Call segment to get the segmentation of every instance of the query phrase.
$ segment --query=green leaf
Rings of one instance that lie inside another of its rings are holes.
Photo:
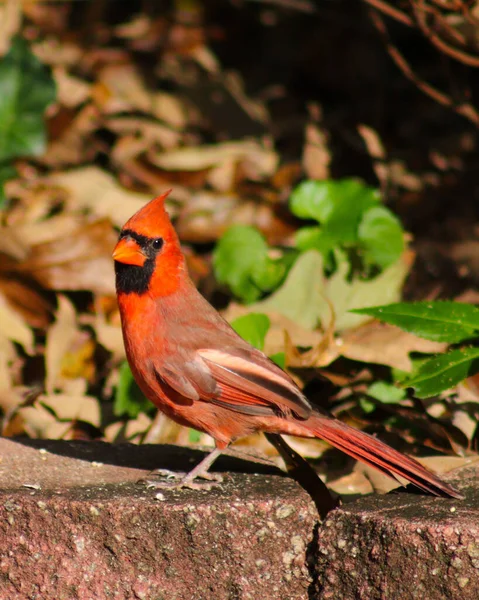
[[[351,308],[369,304],[371,297],[391,301],[399,298],[404,280],[408,271],[407,265],[401,261],[396,262],[376,277],[366,281],[356,278],[350,281],[348,277],[350,266],[344,254],[338,251],[334,253],[338,269],[329,279],[325,278],[323,270],[324,260],[321,254],[313,249],[300,255],[289,272],[282,286],[267,298],[249,306],[251,312],[280,313],[306,329],[314,329],[320,325],[327,326],[331,318],[331,310],[328,300],[333,304],[336,320],[336,330],[340,331],[358,326],[368,320],[367,316],[349,313]]]
[[[213,264],[216,278],[220,282],[229,286],[234,294],[248,303],[253,302],[261,296],[261,290],[251,277],[253,273],[264,267],[268,259],[268,246],[261,233],[251,226],[233,226],[222,237],[216,246],[213,256]]]
[[[145,397],[136,383],[134,379],[133,375],[127,362],[124,362],[120,368],[119,379],[114,400],[113,410],[115,415],[120,417],[125,415],[131,418],[135,418],[142,412],[147,412],[152,410],[153,406]]]
[[[279,352],[274,354],[269,357],[274,363],[284,370],[286,366],[285,352]]]
[[[376,381],[368,388],[367,392],[369,396],[384,403],[390,403],[395,404],[406,397],[406,391],[391,384],[384,381]]]
[[[55,100],[56,90],[54,81],[48,70],[35,56],[30,50],[27,42],[21,38],[17,37],[12,40],[10,51],[0,61],[0,161],[4,161],[17,156],[32,155],[39,155],[44,151],[46,143],[46,131],[44,121],[44,113],[49,104]]]
[[[269,297],[251,306],[251,310],[259,312],[278,312],[308,329],[313,329],[321,323],[321,316],[329,311],[328,304],[322,291],[323,283],[323,258],[318,252],[311,250],[300,255],[290,271],[283,285]]]
[[[353,179],[345,179],[337,182],[331,182],[331,192],[332,198],[335,202],[335,209],[331,214],[325,224],[329,235],[335,237],[343,243],[356,243],[358,240],[358,227],[364,213],[370,208],[378,204],[381,199],[377,191],[361,182]]]
[[[326,233],[323,228],[319,227],[304,227],[296,231],[295,238],[295,246],[302,252],[313,249],[319,251],[326,257],[337,245],[337,241]]]
[[[415,395],[420,398],[425,398],[436,395],[443,391],[453,387],[468,377],[473,375],[479,372],[479,348],[475,347],[456,349],[428,360],[424,361],[417,371],[416,375],[402,384],[405,387],[413,387],[415,390]]]
[[[276,288],[281,282],[287,270],[287,263],[280,259],[275,260],[266,256],[265,260],[254,264],[251,273],[251,278],[253,282],[258,288],[264,292],[266,292]]]
[[[376,206],[369,209],[364,213],[358,229],[358,241],[363,251],[362,253],[366,264],[377,265],[382,268],[385,268],[397,261],[404,250],[404,237],[402,225],[397,217],[389,210],[385,207],[381,206]]]
[[[7,181],[15,177],[16,177],[17,173],[16,169],[11,165],[7,163],[0,163],[0,211],[5,205],[7,200],[4,189],[4,186]]]
[[[357,314],[367,315],[397,326],[406,331],[429,340],[441,342],[456,343],[475,336],[479,330],[479,308],[470,304],[447,301],[434,301],[432,302],[397,303],[387,305],[358,309],[351,311]]]
[[[394,383],[399,385],[403,387],[404,382],[415,377],[420,368],[421,368],[422,364],[430,360],[430,357],[418,356],[411,356],[410,360],[412,367],[410,371],[405,371],[398,368],[391,368],[391,375]]]
[[[376,408],[376,403],[375,403],[369,399],[362,396],[359,400],[359,404],[361,408],[365,414],[369,414],[373,412]]]
[[[198,431],[194,429],[190,428],[188,431],[188,441],[193,444],[198,444],[201,440],[201,432]]]
[[[380,299],[385,303],[395,301],[400,298],[403,284],[408,272],[408,267],[404,261],[397,261],[377,276],[369,280],[363,280],[356,277],[350,282],[348,277],[349,263],[336,251],[337,270],[327,282],[327,294],[333,305],[336,315],[336,329],[340,331],[358,326],[368,320],[366,316],[361,315],[358,311],[350,311],[354,307],[364,307],[371,303],[371,298]]]
[[[291,196],[290,203],[290,210],[299,218],[314,219],[324,226],[324,233],[340,243],[355,243],[358,238],[358,227],[364,212],[379,203],[380,197],[376,190],[355,179],[344,179],[337,181],[306,181],[296,187]]]
[[[309,180],[301,183],[293,190],[290,200],[290,209],[293,214],[302,219],[314,219],[321,223],[325,223],[334,209],[334,202],[331,198],[330,185],[331,181],[315,181]]]
[[[270,319],[265,314],[257,313],[251,313],[237,318],[230,324],[236,332],[245,340],[258,349],[263,350],[266,335],[270,327]]]

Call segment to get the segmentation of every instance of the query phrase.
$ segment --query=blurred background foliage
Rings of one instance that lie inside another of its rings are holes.
[[[312,401],[359,427],[380,433],[405,452],[451,454],[450,459],[427,459],[443,470],[475,453],[478,442],[478,295],[478,127],[479,8],[476,2],[421,2],[270,0],[83,1],[6,0],[0,3],[0,399],[2,434],[50,438],[212,445],[212,439],[167,421],[141,396],[125,360],[115,293],[111,254],[120,226],[148,200],[171,187],[168,208],[182,241],[191,275],[201,291],[244,337],[290,371]],[[365,492],[385,485],[366,467],[355,465],[319,441],[292,440],[292,444],[325,470],[338,491]],[[275,455],[260,436],[239,442]]]

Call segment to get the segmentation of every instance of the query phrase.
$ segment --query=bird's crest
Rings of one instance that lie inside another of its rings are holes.
[[[172,190],[170,189],[150,201],[132,216],[125,224],[122,228],[132,230],[141,235],[148,237],[169,237],[174,231],[165,208],[165,200]]]

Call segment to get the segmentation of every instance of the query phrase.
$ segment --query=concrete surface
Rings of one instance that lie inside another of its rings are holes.
[[[380,496],[367,496],[331,512],[321,525],[309,496],[295,483],[265,461],[252,461],[223,456],[215,465],[215,470],[227,472],[222,485],[210,491],[151,491],[136,482],[155,467],[186,471],[202,457],[202,453],[171,446],[113,446],[103,443],[0,439],[0,600],[262,600],[331,599],[338,600],[477,599],[479,595],[479,493],[477,485],[478,466],[465,467],[452,480],[467,495],[464,501],[439,499],[406,491]]]

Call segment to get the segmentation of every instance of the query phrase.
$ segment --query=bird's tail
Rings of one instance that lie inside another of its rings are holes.
[[[456,489],[442,480],[415,460],[397,451],[378,439],[329,416],[315,413],[301,425],[311,434],[326,441],[336,448],[394,478],[399,476],[407,480],[423,490],[438,496],[454,497],[459,499],[463,497]]]

